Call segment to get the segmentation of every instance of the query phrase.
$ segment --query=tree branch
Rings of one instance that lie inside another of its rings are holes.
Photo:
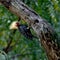
[[[28,23],[30,27],[31,26],[33,28],[39,38],[40,38],[42,46],[45,48],[47,55],[49,59],[50,60],[60,60],[60,48],[59,50],[60,46],[59,48],[58,45],[56,41],[58,41],[55,35],[55,31],[54,30],[48,22],[44,19],[39,16],[35,11],[31,9],[22,2],[19,0],[0,0],[1,3],[13,13],[19,17],[20,17]],[[57,51],[58,51],[58,52],[57,53]]]

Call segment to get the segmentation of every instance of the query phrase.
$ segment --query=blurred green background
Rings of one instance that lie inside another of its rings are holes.
[[[27,39],[18,32],[20,31],[16,30],[13,34],[12,32],[14,32],[10,30],[9,27],[11,23],[12,22],[19,19],[18,18],[18,17],[13,14],[9,11],[2,5],[0,5],[0,49],[1,51],[0,56],[0,60],[6,60],[7,57],[8,59],[9,60],[14,60],[12,59],[17,60],[48,60],[45,52],[43,47],[41,45],[39,41],[37,40],[39,39],[34,39],[34,41],[29,40]],[[37,12],[41,17],[45,19],[50,23],[51,23],[51,24],[54,28],[58,35],[60,36],[60,29],[59,31],[60,27],[60,1],[58,0],[21,0],[31,8]],[[10,46],[13,46],[9,48],[12,50],[7,53],[7,54],[4,52],[1,50],[4,48],[9,44],[7,43],[11,40],[12,42]],[[22,20],[21,22],[22,24],[26,24],[26,22]],[[31,30],[35,36],[35,31],[34,33],[32,29]],[[4,53],[5,55],[2,54]],[[9,56],[6,56],[7,55]]]

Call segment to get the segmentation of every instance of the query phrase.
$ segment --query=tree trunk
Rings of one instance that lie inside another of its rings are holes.
[[[42,46],[45,48],[47,55],[49,60],[60,60],[60,50],[57,43],[54,41],[58,41],[57,40],[55,37],[55,33],[53,29],[48,22],[39,16],[35,11],[31,9],[22,2],[19,0],[0,0],[1,3],[6,7],[13,13],[15,14],[20,18],[21,18],[27,22],[30,27],[32,27],[41,41]]]

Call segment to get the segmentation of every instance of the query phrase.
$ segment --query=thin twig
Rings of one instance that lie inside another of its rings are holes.
[[[4,50],[2,51],[6,51],[4,52],[7,53],[9,52],[9,48],[12,46],[10,46],[12,42],[13,36],[11,35],[14,35],[16,31],[15,29],[12,33],[11,31],[11,33],[8,40],[9,40],[6,47],[2,49]]]

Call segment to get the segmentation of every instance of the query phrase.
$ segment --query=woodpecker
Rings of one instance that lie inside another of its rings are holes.
[[[18,29],[21,34],[27,38],[31,40],[33,40],[33,38],[37,38],[35,36],[34,37],[30,30],[31,29],[27,27],[29,26],[22,24],[18,23],[20,22],[15,21],[11,23],[10,28],[11,29]]]

